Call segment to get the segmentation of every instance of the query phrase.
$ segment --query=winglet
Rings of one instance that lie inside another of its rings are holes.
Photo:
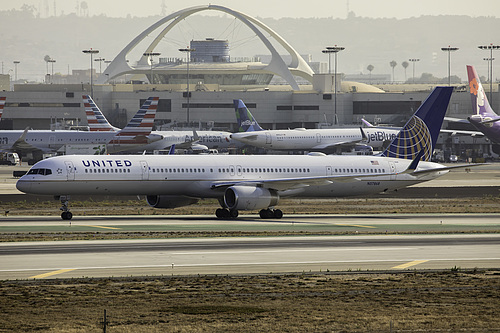
[[[84,106],[88,124],[90,131],[105,131],[118,132],[120,129],[111,125],[105,117],[99,108],[92,99],[89,95],[82,95],[82,98]]]
[[[239,127],[238,132],[242,132],[261,131],[263,130],[255,119],[242,100],[233,100],[234,105],[238,124]]]
[[[375,126],[363,118],[361,120],[366,127],[373,127]]]
[[[407,173],[411,173],[415,171],[416,170],[421,159],[425,152],[424,148],[423,150],[422,148],[420,151],[412,162],[409,166],[405,172]]]
[[[420,153],[423,149],[422,161],[431,161],[432,154],[438,138],[444,117],[446,113],[453,89],[453,87],[436,87],[405,125],[386,149],[381,155],[382,156],[414,160]]]
[[[174,144],[171,146],[170,147],[168,154],[169,155],[174,155],[175,153],[175,144]]]

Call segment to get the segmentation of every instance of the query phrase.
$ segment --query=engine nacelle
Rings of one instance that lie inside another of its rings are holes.
[[[258,187],[248,186],[232,186],[227,188],[224,195],[224,201],[226,206],[231,210],[247,210],[264,209],[278,204],[279,196],[276,191]]]
[[[186,206],[197,203],[200,200],[195,198],[183,196],[159,195],[148,195],[146,197],[147,203],[151,206],[155,208],[175,208],[179,207]]]

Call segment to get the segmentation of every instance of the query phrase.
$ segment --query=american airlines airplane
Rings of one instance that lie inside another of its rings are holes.
[[[284,130],[263,130],[246,106],[242,100],[234,100],[235,109],[240,131],[231,135],[232,139],[239,141],[245,144],[261,148],[277,150],[299,150],[329,152],[333,152],[343,147],[353,148],[357,147],[366,149],[368,144],[369,150],[382,148],[384,143],[388,143],[394,139],[399,131],[399,129],[380,128],[344,128],[322,129],[310,129],[300,128]]]
[[[152,135],[162,138],[141,147],[141,150],[151,151],[156,150],[163,150],[175,145],[175,149],[184,149],[201,150],[226,148],[239,146],[239,142],[230,139],[231,133],[223,131],[152,131]],[[90,131],[103,131],[116,132],[121,130],[113,126],[109,123],[101,111],[88,94],[82,96],[84,102],[87,119]]]
[[[459,166],[447,167],[430,161],[443,119],[446,112],[453,88],[449,87],[437,87],[415,113],[384,152],[377,156],[326,155],[321,153],[288,156],[276,155],[169,155],[59,156],[40,161],[30,169],[28,173],[19,179],[16,186],[23,193],[50,195],[61,198],[62,219],[72,219],[72,214],[67,207],[70,195],[145,195],[149,205],[158,208],[173,208],[192,204],[203,198],[217,198],[222,206],[215,212],[218,218],[235,218],[241,210],[259,210],[261,218],[282,218],[283,212],[275,208],[281,197],[338,197],[373,194],[393,190],[436,178]]]
[[[149,143],[162,139],[161,135],[151,134],[159,97],[149,97],[137,113],[123,130],[111,131],[89,131],[67,130],[0,130],[0,151],[10,151],[19,153],[23,155],[31,154],[40,157],[44,153],[50,153],[61,152],[67,144],[80,145],[106,145],[109,153],[124,151],[137,151],[141,147]],[[86,108],[92,108],[94,104],[91,100],[84,104]]]

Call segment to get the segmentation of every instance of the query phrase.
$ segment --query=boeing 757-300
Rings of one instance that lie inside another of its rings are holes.
[[[18,180],[17,187],[23,193],[50,195],[61,198],[62,219],[71,219],[72,214],[68,209],[68,199],[70,195],[145,195],[150,206],[158,208],[172,208],[192,204],[203,198],[217,198],[222,207],[216,210],[216,216],[222,218],[236,218],[239,211],[260,210],[261,218],[281,218],[282,211],[276,208],[281,197],[338,197],[373,194],[393,190],[436,178],[459,166],[449,167],[430,161],[443,119],[446,112],[453,88],[449,87],[437,87],[415,113],[384,152],[377,156],[326,155],[321,153],[312,153],[308,155],[259,155],[255,156],[237,155],[128,155],[102,156],[59,156],[40,161]]]

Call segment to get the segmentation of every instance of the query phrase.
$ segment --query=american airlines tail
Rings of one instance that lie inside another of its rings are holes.
[[[3,112],[6,101],[6,97],[0,97],[0,121],[3,113]]]
[[[244,132],[261,131],[263,130],[255,119],[242,100],[233,100],[234,105],[238,124],[239,127],[238,132]]]
[[[108,144],[108,150],[110,145],[114,147],[113,151],[125,150],[127,146],[118,148],[123,145],[143,145],[155,141],[148,137],[151,133],[154,123],[159,97],[149,97],[144,103],[140,109],[129,122],[126,127],[119,131]]]
[[[89,95],[82,95],[82,97],[88,124],[90,131],[109,131],[116,132],[120,131],[120,129],[111,125],[105,117],[99,108],[92,99]]]
[[[423,149],[421,160],[430,162],[437,139],[439,135],[441,126],[448,107],[449,102],[453,89],[452,87],[436,87],[433,91],[401,130],[395,138],[381,155],[382,156],[414,160]]]

